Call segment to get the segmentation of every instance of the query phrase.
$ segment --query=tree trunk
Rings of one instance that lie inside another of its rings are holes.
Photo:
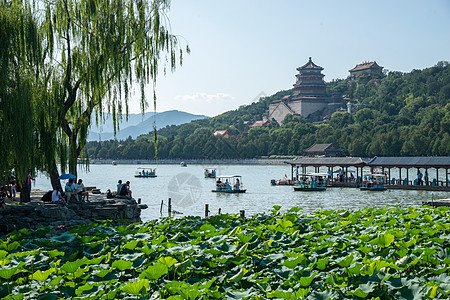
[[[59,186],[61,186],[60,180],[58,179],[59,175],[59,173],[57,167],[56,162],[57,161],[53,160],[53,164],[52,169],[50,175],[51,184],[53,189],[55,189]]]
[[[21,181],[20,192],[20,202],[30,202],[30,194],[28,184],[28,178],[24,179],[26,180]],[[20,181],[18,181],[18,184],[20,184]]]
[[[75,175],[77,178],[77,160],[79,155],[77,149],[77,134],[76,129],[72,129],[72,133],[69,137],[69,173]]]

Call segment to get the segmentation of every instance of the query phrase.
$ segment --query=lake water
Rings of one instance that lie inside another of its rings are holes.
[[[245,210],[246,216],[268,211],[275,205],[280,205],[283,211],[295,206],[302,207],[304,212],[322,209],[355,209],[369,207],[396,206],[406,207],[411,206],[419,206],[423,200],[427,200],[450,197],[448,192],[440,192],[397,190],[390,190],[383,192],[364,192],[354,188],[330,188],[323,192],[294,192],[292,186],[270,186],[270,179],[281,179],[286,174],[290,177],[290,165],[190,165],[183,167],[179,165],[157,165],[156,178],[134,178],[135,173],[138,167],[148,167],[155,168],[155,165],[95,165],[90,166],[88,171],[80,169],[78,175],[86,186],[95,186],[105,193],[107,189],[115,190],[119,179],[125,182],[129,180],[134,199],[142,198],[142,203],[148,204],[148,209],[142,211],[141,217],[143,221],[161,217],[160,208],[162,199],[166,205],[170,196],[172,200],[173,209],[186,215],[204,216],[205,204],[209,204],[210,214],[217,214],[220,207],[223,213],[237,213],[241,210]],[[204,178],[204,168],[215,168],[217,173],[221,175],[242,175],[243,187],[248,190],[246,194],[223,194],[210,192],[215,188],[215,180]],[[33,188],[44,190],[51,189],[50,180],[43,176],[38,176],[33,184]],[[163,206],[163,216],[167,216],[167,206]]]

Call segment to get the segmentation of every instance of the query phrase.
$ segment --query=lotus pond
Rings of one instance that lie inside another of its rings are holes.
[[[58,299],[63,298],[82,299],[147,299],[152,298],[185,299],[209,298],[250,299],[280,298],[287,299],[332,299],[353,298],[399,299],[448,298],[450,293],[450,249],[450,210],[446,208],[413,207],[408,209],[388,208],[372,208],[356,211],[320,211],[304,214],[296,207],[282,214],[279,207],[274,207],[270,212],[253,216],[245,220],[236,215],[219,215],[204,219],[198,217],[170,218],[139,224],[112,226],[106,222],[68,228],[44,228],[13,232],[0,241],[0,297],[7,299]]]

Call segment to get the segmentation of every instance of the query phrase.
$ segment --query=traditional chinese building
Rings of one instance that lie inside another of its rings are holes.
[[[231,135],[230,131],[229,133],[228,130],[217,130],[212,134],[215,136],[223,136],[225,138],[229,138]]]
[[[315,144],[308,148],[304,150],[307,155],[307,156],[312,157],[317,156],[338,157],[343,156],[343,152],[344,150],[339,148],[335,145],[331,143],[329,144]]]
[[[375,61],[373,62],[367,62],[360,64],[356,65],[353,69],[349,70],[350,74],[348,78],[353,79],[357,76],[361,75],[366,74],[373,77],[382,77],[383,75],[383,67],[379,66]]]
[[[326,76],[321,73],[323,68],[313,63],[311,57],[307,63],[296,70],[300,73],[296,75],[297,80],[295,84],[293,93],[278,100],[272,102],[269,107],[269,120],[275,119],[280,125],[287,114],[292,114],[300,115],[307,118],[309,115],[325,108],[331,103],[334,102],[326,93],[326,86],[323,77]]]

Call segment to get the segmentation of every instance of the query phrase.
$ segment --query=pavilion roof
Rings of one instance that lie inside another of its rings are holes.
[[[291,161],[286,161],[285,163],[293,165],[312,166],[327,166],[331,167],[336,166],[344,167],[349,166],[363,166],[367,164],[367,160],[360,157],[300,157],[296,159]]]
[[[320,152],[331,151],[340,152],[344,150],[342,149],[340,149],[333,144],[334,143],[330,143],[328,144],[315,144],[308,148],[303,151],[308,152]],[[334,146],[335,148],[332,147]]]
[[[314,69],[323,70],[323,68],[317,65],[312,62],[312,58],[310,57],[309,56],[309,61],[304,65],[298,68],[297,69],[297,70],[306,69]]]
[[[356,65],[353,69],[349,70],[349,72],[356,71],[358,71],[373,68],[381,68],[383,67],[379,66],[375,61],[373,62],[364,63]]]
[[[450,168],[450,156],[444,156],[440,157],[375,157],[369,161],[368,166],[393,167],[405,167],[409,168],[409,167],[413,168],[418,167],[424,168],[425,167],[429,167]]]

